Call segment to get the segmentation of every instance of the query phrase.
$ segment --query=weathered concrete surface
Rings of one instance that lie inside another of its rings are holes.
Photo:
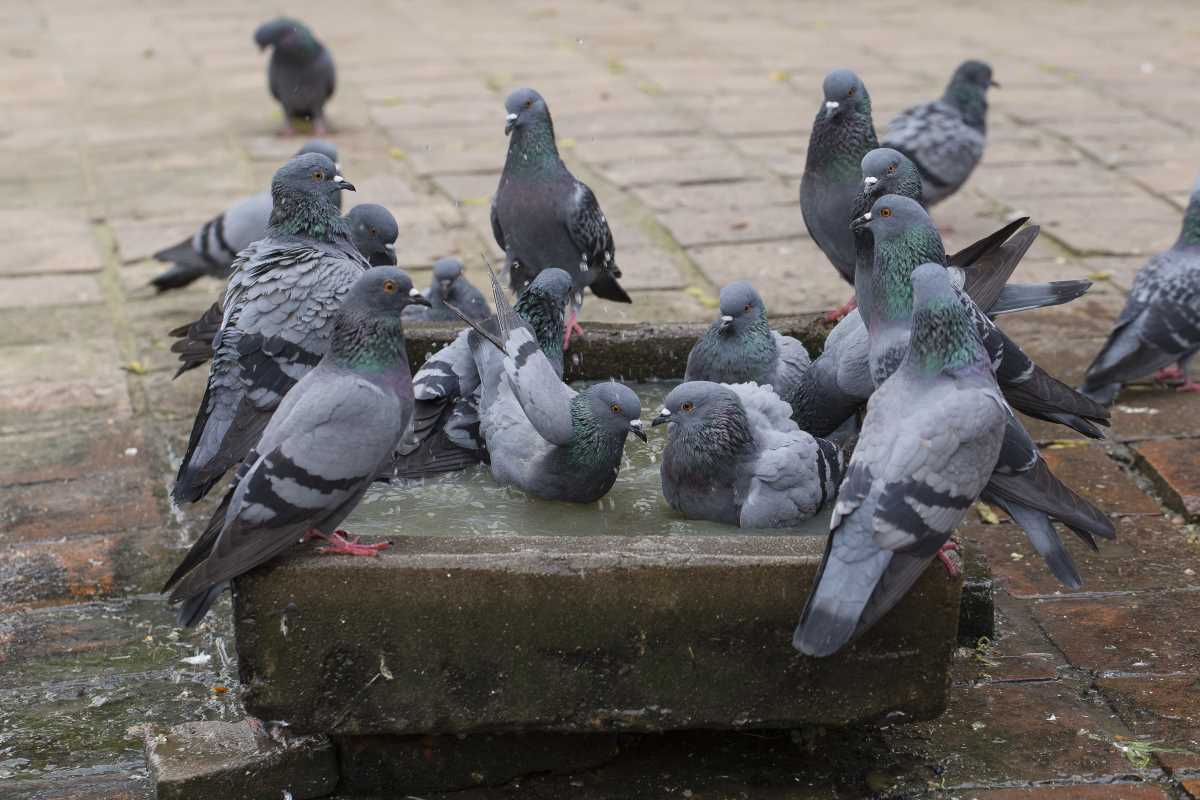
[[[146,755],[159,800],[276,800],[289,796],[297,800],[322,797],[332,793],[338,781],[338,762],[332,743],[324,736],[293,737],[280,741],[270,738],[244,720],[234,723],[216,721],[185,723],[163,732],[148,727],[145,741]]]
[[[930,569],[898,607],[857,643],[832,659],[803,658],[791,648],[791,635],[823,552],[824,542],[808,537],[767,536],[494,538],[400,537],[379,559],[335,559],[297,552],[238,581],[234,613],[246,711],[259,718],[287,720],[295,731],[352,734],[464,733],[539,729],[572,732],[698,728],[748,729],[925,719],[941,713],[946,701],[948,660],[956,644],[961,580],[950,580],[940,566]]]
[[[1168,505],[1195,521],[1200,518],[1200,439],[1166,439],[1139,443],[1135,449],[1138,457],[1150,473]]]

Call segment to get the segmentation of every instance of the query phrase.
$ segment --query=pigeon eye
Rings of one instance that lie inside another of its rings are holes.
[[[884,207],[879,212],[881,217],[888,217],[892,216],[892,211],[889,207]]]
[[[744,307],[744,311],[749,312],[752,308],[752,304],[747,303]]]
[[[390,294],[395,293],[397,289],[397,286],[395,282],[390,280],[388,280],[383,283],[383,292]]]
[[[377,232],[375,228],[369,228],[369,234],[372,236],[376,236]]]
[[[622,410],[621,406],[615,403],[610,406],[612,413],[616,414],[620,414]]]
[[[312,175],[313,181],[323,181],[325,177],[324,171],[318,169],[313,171]]]
[[[524,108],[527,109],[531,108],[532,104],[532,100],[526,100],[523,105]]]
[[[680,407],[682,411],[687,412],[692,412],[694,409],[694,404],[690,402],[684,402]]]
[[[851,87],[847,94],[848,97],[854,96],[856,92],[856,87]]]
[[[897,169],[897,165],[893,164],[888,167],[887,172],[890,174],[894,174]]]

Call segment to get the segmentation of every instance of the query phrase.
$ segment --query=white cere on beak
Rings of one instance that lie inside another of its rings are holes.
[[[420,296],[421,293],[414,287],[410,288],[409,295],[410,297],[414,297]]]
[[[509,122],[515,121],[517,118],[517,114],[513,113],[506,114],[506,121]]]
[[[720,317],[721,321],[728,323],[733,321],[734,317],[731,315],[723,315]]]
[[[878,182],[878,178],[873,176],[869,176],[864,178],[864,183],[867,187],[872,186]]]
[[[825,101],[825,108],[828,110],[834,110],[840,107],[840,103],[836,101]]]
[[[634,419],[629,422],[629,426],[634,429],[641,429],[643,426],[641,419]]]
[[[395,252],[396,246],[394,243],[388,243],[384,245],[384,248],[390,252]]]
[[[868,212],[863,215],[861,219],[864,221],[869,221],[873,218],[871,212]]]
[[[339,174],[335,174],[333,181],[336,183],[345,183],[346,179]]]
[[[658,416],[668,417],[672,415],[668,408],[664,408],[660,409]]]

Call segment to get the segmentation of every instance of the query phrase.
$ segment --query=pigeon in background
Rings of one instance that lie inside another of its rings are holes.
[[[719,317],[699,339],[689,354],[685,375],[686,381],[708,381],[718,383],[736,383],[751,382],[770,387],[784,401],[790,403],[811,362],[810,356],[801,342],[771,329],[762,299],[748,281],[735,281],[720,290]]]
[[[1155,373],[1156,381],[1179,382],[1178,391],[1200,392],[1200,383],[1194,382],[1189,373],[1189,363],[1200,348],[1200,181],[1198,179],[1183,217],[1181,234],[1170,249],[1155,256],[1138,272],[1125,305],[1102,349],[1088,369],[1081,392],[1106,405],[1112,403],[1123,384]]]
[[[308,535],[330,540],[329,552],[371,556],[387,544],[361,545],[336,527],[353,510],[409,424],[413,410],[413,394],[400,312],[410,303],[425,301],[405,273],[394,267],[378,267],[362,274],[334,315],[329,349],[318,365],[299,380],[281,403],[239,470],[235,481],[206,529],[164,587],[173,603],[181,603],[178,624],[192,628],[202,619],[229,581],[283,552]]]
[[[351,237],[356,247],[371,266],[393,266],[397,264],[395,243],[398,237],[398,225],[392,214],[382,205],[368,203],[357,205],[346,215],[345,219],[350,228]]]
[[[550,113],[545,101],[535,90],[525,88],[514,91],[504,102],[507,114],[505,132],[511,137],[504,167],[491,208],[491,223],[496,242],[505,252],[505,265],[513,294],[517,294],[544,268],[559,267],[572,276],[576,292],[564,339],[564,350],[572,334],[583,332],[576,321],[584,289],[590,287],[594,295],[614,302],[629,303],[633,302],[616,280],[622,276],[615,260],[615,246],[610,228],[591,189],[573,176],[559,157]]]
[[[174,246],[155,253],[152,258],[171,265],[167,270],[153,279],[150,283],[160,292],[186,286],[205,275],[227,279],[231,265],[239,252],[251,243],[266,235],[272,208],[271,193],[269,189],[240,201],[204,224],[195,234]],[[309,140],[296,154],[321,153],[334,162],[338,162],[336,146],[322,140]]]
[[[273,47],[268,66],[268,83],[272,96],[281,104],[289,132],[296,132],[298,123],[308,123],[318,136],[327,132],[324,115],[324,106],[334,93],[336,84],[335,67],[330,53],[305,25],[295,20],[282,17],[260,25],[255,32],[254,39],[260,50]]]
[[[862,192],[861,161],[869,151],[878,147],[872,116],[870,98],[861,79],[851,70],[839,69],[827,74],[823,84],[824,101],[813,124],[800,187],[800,204],[805,225],[811,237],[844,279],[854,286],[855,242],[848,223],[854,217],[855,204]],[[845,306],[830,313],[829,321],[839,319],[855,305],[853,297]]]
[[[911,345],[894,373],[872,394],[860,436],[838,494],[825,555],[792,641],[806,655],[824,657],[838,651],[895,606],[949,540],[952,531],[984,490],[999,455],[1008,413],[974,322],[941,264],[925,264],[912,273],[913,312]]]
[[[710,520],[747,528],[775,528],[793,526],[815,515],[835,491],[841,468],[837,447],[801,431],[790,418],[791,407],[768,388],[751,383],[724,384],[701,380],[683,383],[670,392],[652,425],[669,423],[667,443],[660,468],[663,494],[670,506],[688,518]]]
[[[892,120],[882,140],[883,145],[901,152],[914,162],[920,171],[924,186],[922,202],[930,207],[955,193],[965,182],[982,158],[986,137],[987,89],[999,85],[993,80],[991,67],[982,61],[968,60],[957,67],[941,99],[909,108]]]
[[[318,363],[328,348],[333,316],[344,295],[369,266],[351,240],[349,227],[338,211],[338,195],[353,186],[337,173],[333,162],[319,153],[294,157],[276,172],[272,184],[273,208],[268,235],[241,251],[222,302],[222,324],[212,343],[212,360],[207,385],[172,492],[175,502],[194,502],[204,496],[229,468],[241,462],[258,438],[278,404],[295,382]]]
[[[425,293],[425,297],[431,302],[428,308],[412,308],[409,312],[409,318],[427,321],[458,321],[459,316],[447,307],[447,302],[472,319],[478,321],[491,317],[491,312],[482,293],[470,283],[463,273],[463,264],[458,258],[443,258],[434,263],[431,286]]]
[[[640,418],[640,400],[630,388],[614,381],[595,383],[577,393],[563,382],[539,346],[534,329],[513,311],[494,273],[490,271],[499,332],[495,334],[479,323],[462,317],[478,335],[470,340],[480,379],[480,429],[489,454],[492,475],[500,485],[510,485],[540,499],[582,503],[593,503],[609,492],[618,475],[628,434],[647,440]]]

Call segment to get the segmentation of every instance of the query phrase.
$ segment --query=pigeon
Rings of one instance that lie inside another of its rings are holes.
[[[349,226],[354,245],[371,266],[393,266],[397,264],[395,243],[398,237],[398,226],[396,220],[386,208],[377,204],[360,204],[351,209],[345,218]],[[409,309],[421,307],[416,305],[409,305]]]
[[[707,381],[721,383],[736,383],[751,382],[770,387],[783,400],[790,403],[812,360],[803,344],[793,337],[784,336],[770,328],[762,299],[748,281],[735,281],[720,290],[720,316],[700,338],[689,354],[685,375],[685,381]]]
[[[615,260],[615,246],[610,228],[591,189],[572,175],[559,157],[550,112],[542,96],[530,88],[515,90],[506,100],[506,134],[511,136],[505,164],[491,208],[491,223],[496,242],[503,250],[511,289],[517,295],[543,268],[560,267],[573,276],[575,296],[564,339],[564,348],[568,346],[571,334],[583,332],[576,321],[584,289],[590,287],[594,295],[614,302],[629,303],[633,301],[616,280],[622,276]]]
[[[471,318],[478,321],[486,319],[492,315],[482,293],[470,283],[463,273],[463,264],[458,258],[443,258],[434,263],[431,287],[424,293],[431,305],[427,308],[411,307],[409,316],[413,319],[419,319],[427,321],[456,321],[460,318],[446,306],[448,302]]]
[[[1200,348],[1200,183],[1198,179],[1184,214],[1181,233],[1171,248],[1153,257],[1137,274],[1127,301],[1102,349],[1087,371],[1081,392],[1106,405],[1114,401],[1122,384],[1154,373],[1160,382],[1181,382],[1178,391],[1200,392],[1200,384],[1191,380],[1188,364]]]
[[[1004,436],[1007,408],[975,324],[941,264],[925,264],[912,273],[912,339],[904,357],[894,373],[880,385],[870,399],[862,431],[838,493],[825,555],[793,638],[794,647],[808,656],[829,657],[881,619],[907,592],[949,540],[950,534],[982,492],[996,464]]]
[[[319,153],[294,157],[276,172],[272,183],[273,209],[268,234],[241,252],[221,305],[223,322],[212,343],[213,356],[206,389],[172,493],[177,502],[194,502],[204,496],[228,469],[240,462],[254,445],[275,408],[295,382],[318,363],[328,347],[333,315],[342,298],[369,265],[351,241],[349,226],[339,213],[337,195],[353,186],[336,172],[334,163]]]
[[[208,526],[164,587],[173,603],[181,603],[177,622],[189,628],[199,623],[229,581],[280,554],[309,534],[332,541],[327,551],[370,556],[387,544],[362,545],[335,528],[353,510],[411,421],[413,410],[413,393],[401,318],[403,307],[425,301],[405,273],[394,267],[378,267],[362,273],[333,317],[329,349],[315,368],[305,374],[285,397],[237,473],[235,481]]]
[[[652,425],[669,423],[668,438],[661,466],[662,491],[670,506],[688,518],[709,520],[747,528],[775,528],[793,526],[815,515],[835,491],[841,468],[837,447],[800,431],[790,417],[791,407],[767,387],[751,383],[725,384],[702,380],[690,380],[670,391]]]
[[[231,265],[239,252],[251,243],[266,235],[272,208],[271,191],[267,189],[255,195],[245,198],[207,222],[193,235],[174,246],[161,250],[153,255],[154,259],[171,265],[167,270],[153,279],[150,284],[159,292],[186,286],[205,275],[227,279]],[[321,153],[337,163],[337,148],[329,142],[314,139],[306,142],[296,154]]]
[[[862,180],[860,168],[863,157],[878,145],[872,118],[870,97],[861,79],[851,70],[839,69],[828,74],[823,82],[824,101],[813,124],[799,194],[804,223],[813,240],[845,280],[853,286],[855,265],[855,242],[848,223],[854,216],[854,204],[861,194]],[[830,312],[830,320],[838,319],[854,306],[852,300],[841,309]]]
[[[413,379],[416,400],[412,436],[401,444],[388,477],[415,479],[442,472],[458,470],[487,459],[487,451],[479,430],[479,377],[470,345],[471,328],[466,328],[450,343],[428,359]],[[542,270],[520,294],[514,310],[530,327],[556,375],[561,378],[563,371],[562,341],[565,311],[573,291],[572,278],[560,268]]]
[[[982,158],[986,136],[987,88],[1000,85],[993,80],[991,67],[982,61],[967,60],[957,68],[941,98],[903,111],[890,123],[882,141],[883,145],[903,153],[918,166],[924,184],[923,203],[930,207],[955,193],[965,182]]]
[[[489,269],[493,288],[498,334],[464,315],[463,320],[477,333],[470,343],[480,377],[480,429],[488,451],[493,478],[500,484],[513,486],[539,499],[580,503],[596,502],[614,485],[623,457],[624,445],[629,432],[646,442],[638,397],[629,387],[614,381],[595,383],[578,392],[564,384],[541,349],[532,327],[513,311],[494,273]]]
[[[309,123],[317,135],[326,133],[324,106],[335,92],[336,78],[334,64],[330,53],[305,25],[293,19],[281,17],[258,26],[253,37],[260,50],[273,47],[268,67],[268,83],[272,96],[281,104],[289,131],[294,132],[299,121]]]

